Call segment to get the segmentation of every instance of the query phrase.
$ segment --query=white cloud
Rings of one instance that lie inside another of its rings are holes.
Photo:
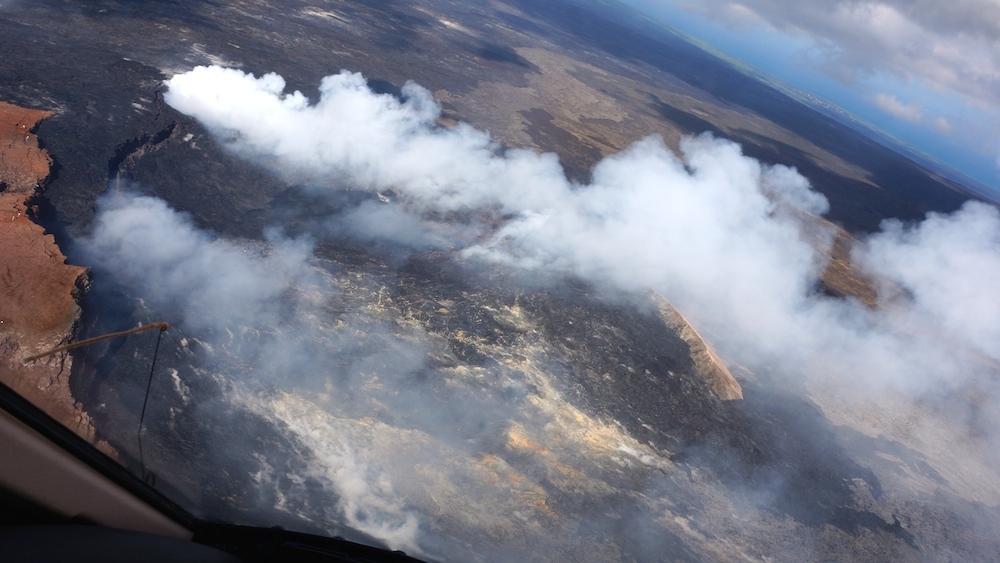
[[[905,104],[892,95],[883,93],[879,93],[873,99],[874,103],[883,111],[903,120],[914,123],[918,123],[922,121],[925,112],[921,104],[915,101]]]
[[[953,133],[955,129],[955,127],[949,119],[940,116],[935,118],[930,122],[934,130],[942,134],[949,135]]]
[[[733,12],[744,14],[739,20],[748,23],[758,17],[767,27],[814,40],[822,56],[815,62],[838,78],[863,78],[877,72],[887,72],[908,81],[919,80],[936,89],[954,91],[994,107],[1000,103],[1000,73],[995,72],[1000,65],[1000,4],[991,0],[961,0],[943,3],[932,0],[836,0],[832,2],[817,0],[744,0],[738,3],[727,0],[709,0],[697,3],[686,0],[675,0],[676,4],[712,19],[728,19]],[[634,0],[634,4],[644,7],[655,6],[661,2],[645,0]]]
[[[730,3],[724,8],[724,12],[720,14],[721,17],[726,24],[735,29],[740,30],[748,29],[754,26],[768,26],[767,22],[750,9],[738,3]]]

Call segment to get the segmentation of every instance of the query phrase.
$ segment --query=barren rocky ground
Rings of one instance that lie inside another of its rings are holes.
[[[0,280],[0,380],[47,411],[80,435],[92,441],[97,439],[90,418],[70,392],[69,383],[73,360],[66,352],[25,365],[21,359],[67,343],[74,337],[81,310],[77,301],[87,286],[86,268],[68,265],[53,236],[35,221],[36,203],[48,178],[51,161],[46,151],[40,148],[34,130],[40,121],[51,116],[50,112],[26,109],[0,102],[0,246],[3,250],[2,273]]]
[[[137,469],[135,433],[152,340],[134,336],[24,368],[17,356],[68,340],[79,318],[81,337],[130,327],[141,321],[169,321],[149,412],[147,454],[159,488],[198,516],[386,542],[383,536],[352,521],[332,467],[374,467],[405,501],[384,510],[419,515],[421,556],[452,560],[990,560],[1000,548],[992,531],[1000,520],[995,475],[986,464],[957,467],[949,461],[957,446],[936,433],[932,408],[905,420],[887,419],[878,402],[859,408],[831,391],[772,374],[766,366],[740,366],[660,298],[612,299],[579,280],[555,288],[530,284],[501,268],[471,271],[467,260],[446,250],[415,252],[348,238],[318,236],[316,274],[331,291],[290,297],[297,305],[282,326],[232,325],[202,333],[184,332],[176,316],[79,249],[93,228],[100,195],[153,195],[191,218],[193,225],[249,256],[268,255],[267,228],[279,224],[288,236],[310,235],[309,225],[377,196],[346,190],[339,201],[316,201],[289,181],[226,151],[200,123],[163,103],[164,79],[202,64],[232,65],[259,75],[274,71],[312,98],[321,78],[343,68],[363,72],[374,90],[394,94],[411,78],[429,89],[443,106],[442,127],[464,122],[488,131],[505,147],[554,151],[570,179],[585,183],[595,162],[655,133],[676,150],[682,136],[707,131],[739,141],[748,156],[797,167],[831,203],[832,260],[817,291],[877,305],[877,281],[849,261],[853,238],[875,229],[884,217],[918,220],[928,211],[954,212],[971,193],[756,81],[671,34],[608,3],[575,1],[383,2],[102,2],[13,2],[0,8],[0,98],[30,110],[4,104],[0,159],[3,245],[0,311],[4,380],[91,440],[107,440],[128,467]],[[302,335],[302,346],[315,352],[324,365],[281,365],[286,380],[268,380],[257,352],[287,335]],[[81,297],[83,268],[95,269],[91,290]]]

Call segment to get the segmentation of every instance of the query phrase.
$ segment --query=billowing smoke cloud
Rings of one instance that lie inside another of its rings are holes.
[[[982,404],[994,405],[993,388],[984,378],[1000,358],[1000,297],[995,280],[1000,272],[1000,217],[994,208],[972,202],[952,216],[933,216],[919,226],[889,223],[854,256],[881,280],[883,305],[875,311],[856,301],[826,297],[816,290],[833,232],[807,217],[825,212],[828,203],[792,168],[765,165],[743,155],[736,144],[706,136],[685,139],[677,156],[653,136],[598,164],[587,186],[568,181],[555,155],[499,147],[488,135],[464,124],[450,129],[436,124],[440,109],[426,90],[409,82],[401,99],[370,92],[362,75],[346,72],[324,78],[315,104],[300,93],[284,94],[284,81],[273,73],[260,78],[232,69],[200,67],[167,81],[166,102],[201,121],[230,151],[267,166],[314,197],[335,199],[346,190],[367,190],[372,196],[326,221],[312,236],[349,236],[413,248],[449,248],[466,261],[504,266],[554,282],[567,276],[584,279],[613,297],[640,296],[651,288],[673,301],[729,358],[752,369],[769,365],[787,376],[867,393],[888,389],[921,398],[975,386]],[[481,476],[489,439],[531,444],[530,433],[542,427],[547,436],[608,436],[606,454],[618,468],[660,459],[643,444],[590,421],[585,433],[572,426],[588,419],[548,391],[523,402],[530,389],[547,388],[543,373],[527,383],[494,373],[487,387],[481,374],[471,372],[434,391],[413,383],[427,372],[426,356],[444,354],[421,329],[385,320],[370,306],[345,306],[344,288],[313,260],[310,241],[273,234],[265,244],[224,241],[200,232],[184,217],[153,198],[112,195],[103,202],[94,233],[86,244],[94,263],[103,262],[155,307],[179,312],[184,328],[214,349],[209,368],[229,377],[246,408],[291,430],[318,460],[307,476],[329,484],[338,497],[335,518],[402,548],[433,551],[413,510],[403,498],[434,498],[400,467],[432,467],[436,488]],[[320,409],[290,392],[265,393],[252,382],[289,381],[327,399]],[[476,512],[453,517],[472,526],[507,526]],[[494,500],[511,493],[503,482],[481,494]],[[457,428],[486,428],[477,435],[462,434]],[[385,419],[376,423],[367,418],[372,411]],[[475,468],[458,461],[480,459]]]
[[[326,528],[330,535],[346,535],[344,525],[414,554],[451,553],[453,558],[484,557],[468,539],[483,533],[501,534],[513,560],[521,550],[564,550],[572,538],[549,539],[534,532],[509,540],[528,510],[535,510],[542,487],[523,481],[516,470],[491,453],[508,442],[541,450],[549,463],[555,455],[532,442],[542,436],[560,446],[560,454],[593,464],[585,455],[596,448],[614,478],[630,467],[661,469],[669,464],[656,451],[564,402],[544,373],[524,369],[520,375],[498,366],[493,374],[455,362],[446,344],[379,303],[384,287],[339,277],[335,267],[314,258],[311,242],[273,234],[265,241],[226,241],[196,228],[189,217],[150,197],[113,193],[103,197],[93,232],[81,242],[83,256],[139,300],[140,308],[173,323],[170,331],[180,350],[159,359],[170,377],[163,387],[178,395],[166,422],[147,417],[146,462],[158,468],[157,444],[163,441],[193,458],[212,452],[210,466],[164,467],[167,480],[186,474],[203,488],[222,485],[233,492],[215,518],[245,521],[237,506],[244,503],[257,516],[249,523],[273,526],[274,510]],[[259,417],[275,429],[264,445],[242,435],[248,430],[234,409]],[[427,532],[443,505],[448,511],[441,538]],[[566,488],[587,490],[594,478],[578,472]],[[207,379],[223,390],[221,398],[205,391]],[[154,394],[153,402],[170,402]],[[551,512],[543,503],[542,517]]]
[[[284,95],[284,79],[272,73],[257,79],[236,70],[200,66],[192,72],[175,76],[169,81],[168,104],[199,119],[231,149],[248,157],[268,159],[268,164],[298,183],[320,182],[326,187],[401,191],[424,209],[453,210],[494,206],[502,212],[517,212],[525,208],[543,207],[567,193],[570,186],[553,155],[540,155],[532,151],[514,150],[501,159],[495,155],[497,147],[486,134],[465,125],[454,128],[438,128],[434,123],[441,110],[426,90],[412,82],[403,86],[403,104],[390,95],[373,95],[362,75],[346,72],[323,79],[320,88],[322,102],[312,107],[300,92]]]
[[[566,179],[554,155],[521,150],[500,151],[487,135],[464,125],[447,129],[434,123],[440,111],[427,91],[410,82],[403,88],[403,100],[371,93],[361,75],[345,72],[324,79],[314,106],[301,93],[283,94],[284,81],[273,73],[258,79],[235,69],[202,66],[168,81],[167,103],[199,119],[236,153],[263,162],[280,173],[307,183],[315,193],[332,193],[347,187],[399,194],[391,213],[410,216],[396,223],[391,238],[405,238],[402,228],[424,238],[426,230],[439,227],[434,218],[446,212],[465,211],[504,219],[498,231],[479,224],[473,243],[466,232],[449,241],[468,257],[480,257],[525,269],[578,275],[594,283],[633,292],[652,288],[667,296],[702,325],[716,332],[740,361],[793,364],[801,371],[897,384],[922,391],[931,383],[963,381],[969,366],[956,359],[955,345],[994,358],[998,317],[984,314],[973,304],[991,301],[986,265],[996,262],[995,225],[986,209],[972,205],[951,220],[957,232],[952,238],[980,241],[964,246],[965,259],[954,258],[951,268],[926,267],[943,286],[960,287],[968,299],[958,300],[937,291],[933,305],[917,287],[914,303],[875,314],[854,302],[822,298],[814,290],[825,260],[822,231],[807,241],[801,213],[823,214],[827,204],[797,172],[782,166],[766,166],[742,155],[738,145],[706,136],[685,140],[680,158],[652,137],[596,165],[590,185],[578,186]],[[912,236],[897,226],[872,241],[869,268],[905,287],[928,282],[886,257],[907,254],[916,264],[948,250],[939,246],[936,225],[945,219],[934,218]],[[976,339],[955,331],[969,315],[976,317]],[[910,326],[916,310],[947,322]]]
[[[871,238],[862,258],[868,267],[898,282],[913,295],[914,309],[937,322],[946,334],[995,360],[1000,360],[1000,273],[1000,213],[995,207],[971,202],[952,215],[932,214],[920,225],[907,226],[897,221],[884,222],[883,232]]]
[[[453,237],[451,244],[463,246],[468,256],[484,256],[528,268],[562,271],[630,290],[656,288],[676,299],[694,301],[705,295],[704,309],[737,312],[747,324],[791,298],[804,299],[822,263],[812,248],[802,243],[792,209],[824,212],[826,203],[801,176],[782,166],[766,167],[742,155],[737,145],[707,137],[685,141],[683,161],[653,137],[597,166],[592,186],[575,186],[566,179],[555,155],[515,149],[501,155],[485,134],[464,126],[453,129],[437,127],[438,108],[425,90],[411,83],[404,88],[405,101],[370,93],[362,76],[346,72],[323,79],[320,102],[311,107],[300,93],[282,95],[283,81],[274,74],[258,79],[236,70],[202,67],[168,81],[167,102],[201,120],[237,153],[268,162],[276,171],[309,184],[319,192],[351,187],[399,193],[403,201],[391,214],[411,214],[411,225],[434,225],[431,213],[471,211],[507,220],[498,233],[479,225],[476,244],[464,245],[470,236]],[[395,221],[396,237],[408,221]]]
[[[401,377],[420,362],[406,359],[414,354],[411,346],[388,337],[378,325],[369,328],[368,340],[324,338],[317,312],[338,299],[338,291],[316,265],[309,240],[291,240],[274,233],[266,243],[224,241],[194,227],[189,217],[171,209],[160,199],[124,194],[110,194],[102,199],[96,229],[82,244],[89,261],[113,270],[120,283],[139,294],[146,308],[157,313],[177,315],[179,323],[173,330],[184,332],[203,349],[198,362],[218,376],[230,377],[230,396],[250,411],[265,414],[276,423],[288,426],[320,459],[316,476],[333,486],[339,512],[333,519],[386,541],[391,547],[415,547],[416,521],[378,472],[358,459],[357,445],[341,432],[336,442],[317,440],[315,426],[273,406],[274,400],[253,382],[283,379],[313,380],[315,385],[356,375],[376,355],[394,363]],[[185,406],[195,398],[182,379],[192,375],[171,369],[171,380]],[[227,443],[213,443],[211,447],[226,449]],[[343,356],[352,358],[353,364],[344,366]],[[278,476],[264,475],[260,479],[271,480]]]
[[[88,252],[96,256],[113,256],[120,265],[118,275],[127,280],[144,284],[157,279],[167,291],[148,293],[156,309],[179,311],[187,325],[194,331],[222,330],[231,322],[242,324],[278,324],[281,314],[277,304],[282,293],[291,285],[311,285],[317,283],[312,272],[306,266],[312,250],[309,241],[273,239],[273,250],[259,261],[254,260],[232,243],[216,239],[194,228],[189,218],[170,209],[159,199],[127,195],[111,195],[103,202],[101,219],[87,244]]]

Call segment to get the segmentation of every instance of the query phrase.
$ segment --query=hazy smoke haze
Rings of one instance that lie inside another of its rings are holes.
[[[1000,215],[994,207],[970,202],[953,215],[933,215],[917,226],[890,221],[855,250],[855,258],[883,282],[883,304],[875,311],[856,301],[826,297],[816,287],[833,233],[803,221],[804,214],[824,214],[828,204],[796,170],[744,157],[738,145],[706,135],[684,139],[679,156],[652,136],[597,164],[587,185],[568,181],[555,155],[502,147],[467,124],[448,129],[435,123],[441,111],[427,90],[408,82],[401,98],[373,93],[361,75],[344,71],[323,80],[315,103],[299,92],[284,93],[284,79],[272,73],[259,78],[235,69],[200,67],[167,80],[166,103],[198,120],[235,154],[263,165],[315,197],[333,197],[345,190],[368,190],[379,195],[327,220],[313,236],[345,236],[420,249],[445,247],[463,260],[516,269],[553,284],[568,276],[584,279],[610,297],[641,296],[651,288],[668,298],[705,333],[733,365],[773,369],[787,379],[833,388],[852,401],[894,396],[892,405],[976,390],[980,403],[949,402],[945,414],[962,425],[976,416],[987,432],[976,439],[992,445],[996,418],[994,373],[1000,350]],[[417,510],[406,504],[394,454],[460,474],[435,457],[473,456],[485,438],[456,435],[455,428],[515,423],[531,430],[538,410],[503,402],[487,392],[480,401],[442,401],[413,382],[434,342],[415,327],[401,327],[362,312],[335,319],[318,312],[343,298],[334,277],[317,266],[310,240],[272,235],[263,247],[239,245],[198,231],[189,220],[152,197],[110,196],[103,200],[94,233],[84,245],[93,257],[157,307],[178,312],[185,329],[216,347],[215,369],[229,369],[234,379],[314,381],[330,397],[352,397],[353,403],[324,403],[331,419],[291,395],[236,393],[252,410],[292,428],[320,459],[314,472],[338,491],[338,518],[399,548],[428,549]],[[361,432],[337,416],[365,416],[365,411],[399,413],[420,435],[387,450],[388,430]],[[656,460],[644,446],[614,434],[634,459]],[[510,381],[506,393],[522,399],[528,392],[522,382]],[[956,447],[948,455],[976,455],[980,446]],[[886,410],[886,419],[909,412]],[[380,391],[371,391],[376,371]]]
[[[284,94],[284,80],[273,73],[258,79],[233,68],[201,67],[168,80],[167,102],[200,120],[236,153],[268,165],[278,173],[307,183],[315,193],[357,188],[398,193],[391,214],[408,216],[387,237],[423,239],[428,231],[444,236],[427,212],[472,210],[506,218],[496,233],[482,226],[473,244],[465,234],[450,241],[465,254],[542,272],[560,271],[631,292],[652,288],[670,298],[702,325],[719,333],[744,361],[767,359],[861,381],[883,381],[922,389],[929,382],[956,383],[970,372],[957,349],[966,348],[996,358],[1000,315],[991,314],[999,290],[987,281],[998,260],[996,209],[972,202],[951,218],[935,217],[914,230],[893,224],[857,256],[876,274],[909,290],[913,299],[874,314],[856,303],[822,297],[814,289],[826,261],[822,245],[806,240],[795,212],[823,213],[828,205],[800,174],[780,165],[764,165],[743,155],[736,144],[705,136],[685,140],[677,157],[654,136],[596,165],[590,185],[578,186],[567,180],[554,155],[522,150],[500,151],[487,135],[465,125],[447,129],[434,123],[440,111],[426,90],[410,82],[403,88],[403,100],[370,92],[362,76],[347,71],[324,79],[315,105],[299,92]],[[355,221],[354,227],[375,237],[382,222]],[[929,318],[914,324],[915,314]]]

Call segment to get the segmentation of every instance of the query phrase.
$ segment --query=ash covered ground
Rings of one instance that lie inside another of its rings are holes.
[[[145,460],[160,489],[202,518],[339,535],[442,560],[989,560],[997,553],[996,382],[999,358],[989,284],[1000,228],[995,208],[894,153],[608,4],[580,2],[427,3],[376,2],[191,4],[11,2],[0,7],[2,49],[0,99],[55,112],[36,132],[55,162],[41,218],[73,262],[93,269],[81,337],[155,320],[168,320],[147,415]],[[153,341],[146,335],[88,350],[74,365],[73,392],[125,464],[137,469],[135,433]],[[740,400],[721,400],[691,344],[658,304],[665,298],[687,317],[743,388]],[[831,250],[845,265],[834,275],[825,267]],[[886,217],[923,223],[880,225]]]

